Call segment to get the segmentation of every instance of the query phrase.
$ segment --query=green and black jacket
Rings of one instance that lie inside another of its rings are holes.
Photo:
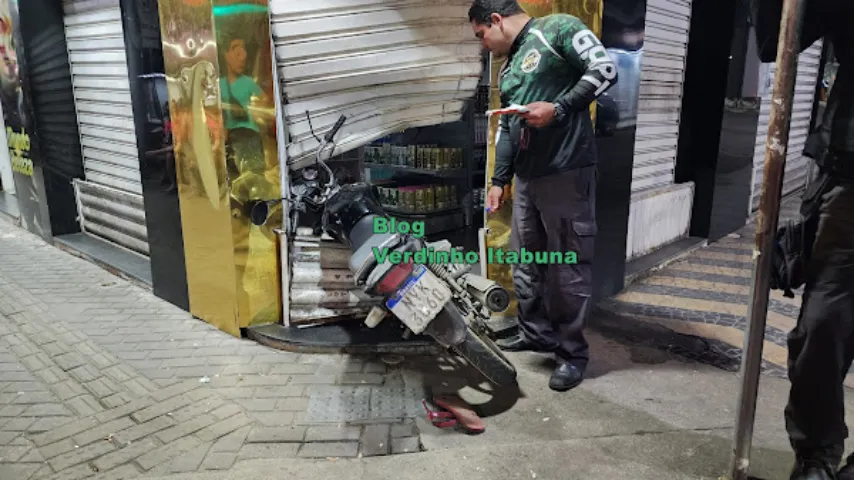
[[[502,108],[514,104],[524,105],[539,101],[561,103],[566,114],[564,119],[542,128],[526,126],[524,119],[515,115],[503,115],[500,120],[496,149],[495,171],[492,180],[492,185],[503,186],[511,182],[514,174],[522,178],[534,178],[596,164],[596,149],[593,127],[589,112],[589,104],[618,81],[616,65],[599,40],[579,18],[565,14],[555,14],[530,20],[517,37],[499,76]],[[527,130],[526,139],[522,137],[523,130]]]

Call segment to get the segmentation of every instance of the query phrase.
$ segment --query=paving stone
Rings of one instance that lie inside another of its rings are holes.
[[[111,443],[106,441],[101,441],[86,446],[82,446],[66,453],[57,456],[49,460],[49,464],[55,471],[59,472],[67,468],[83,463],[91,461],[114,450],[115,446]]]
[[[402,438],[398,438],[392,439],[392,454],[415,453],[421,450],[419,437],[404,437]]]
[[[60,400],[65,401],[75,397],[86,393],[86,390],[78,382],[69,379],[55,384],[51,388]]]
[[[246,441],[249,434],[253,427],[250,424],[218,439],[212,446],[210,450],[213,452],[232,452],[237,453]]]
[[[307,411],[309,403],[309,398],[303,397],[293,397],[291,398],[284,398],[277,400],[274,408],[276,411],[295,412]]]
[[[29,452],[18,460],[21,463],[44,463],[45,459],[38,449],[34,448],[26,447],[30,448]]]
[[[217,397],[209,397],[209,398],[195,402],[171,413],[171,417],[177,422],[182,422],[190,420],[203,414],[211,412],[226,404],[226,401]]]
[[[141,423],[161,415],[172,412],[193,402],[195,398],[186,394],[171,398],[168,400],[157,403],[151,406],[135,412],[130,415],[136,421]]]
[[[207,455],[201,466],[201,469],[206,470],[224,470],[228,469],[233,465],[237,458],[237,453],[233,452],[212,452]]]
[[[297,386],[291,385],[283,387],[258,387],[254,389],[254,398],[272,398],[281,399],[279,398],[301,397],[306,394],[306,386],[301,385]]]
[[[150,439],[146,438],[135,442],[120,449],[105,455],[95,460],[93,464],[97,467],[99,471],[106,471],[128,462],[160,446]]]
[[[240,403],[242,407],[249,411],[256,412],[274,411],[278,410],[277,405],[277,400],[273,398],[269,398],[267,399],[243,399]],[[307,400],[305,403],[307,407]]]
[[[162,463],[169,462],[174,458],[198,446],[202,443],[199,439],[189,436],[176,440],[147,453],[135,460],[145,471],[149,470]]]
[[[119,444],[126,444],[148,436],[175,425],[175,421],[168,416],[161,416],[144,423],[132,426],[115,434],[113,440]]]
[[[82,446],[97,442],[113,436],[119,432],[135,425],[133,421],[127,417],[123,417],[98,426],[89,430],[74,435],[72,439],[77,445]]]
[[[330,443],[305,443],[298,452],[298,456],[309,458],[346,457],[356,457],[358,454],[359,442],[332,442]]]
[[[417,436],[418,434],[418,429],[416,423],[406,423],[402,424],[391,425],[391,434],[392,438],[397,438]]]
[[[74,420],[73,417],[45,417],[38,419],[26,429],[28,433],[36,433],[47,432],[59,427],[66,425]]]
[[[42,464],[31,464],[0,464],[0,479],[13,479],[17,480],[30,478],[36,471],[42,468]]]
[[[61,404],[57,403],[47,403],[43,404],[33,405],[26,410],[23,415],[29,417],[63,416],[69,416],[73,413],[67,408]]]
[[[365,427],[361,437],[361,451],[364,456],[376,456],[389,454],[391,450],[390,439],[390,426],[386,424],[379,424],[375,425],[369,425]]]
[[[293,364],[289,363],[280,363],[282,364],[273,365],[270,369],[269,373],[279,375],[309,375],[317,373],[320,367],[315,364],[307,364],[297,363]]]
[[[197,383],[183,382],[173,386],[160,390],[151,394],[152,399],[157,402],[161,402],[199,388],[201,386]]]
[[[202,444],[178,456],[171,462],[169,470],[173,473],[177,473],[190,472],[198,470],[206,456],[210,448],[210,444]]]
[[[28,446],[6,446],[4,447],[0,447],[0,463],[14,463],[19,461],[23,456],[29,452],[32,448]]]
[[[131,464],[128,464],[104,473],[100,473],[93,477],[93,480],[126,480],[138,476],[140,472],[136,467]]]
[[[211,425],[193,434],[202,441],[209,442],[224,436],[249,424],[252,423],[252,419],[242,414],[236,415]]]
[[[93,415],[104,410],[104,408],[99,404],[95,398],[88,394],[84,394],[71,399],[66,402],[66,405],[73,410],[80,416],[85,417]]]
[[[263,459],[288,458],[295,458],[300,448],[300,443],[247,443],[241,447],[238,456],[238,460]]]
[[[207,414],[193,418],[161,431],[155,434],[158,439],[164,443],[168,443],[196,432],[217,422],[217,419],[213,415]]]
[[[17,431],[19,432],[26,431],[29,426],[35,422],[35,418],[21,417],[9,419],[2,427],[4,431]]]
[[[308,427],[305,439],[306,442],[323,442],[346,441],[358,441],[361,434],[361,427]]]
[[[274,412],[250,412],[248,415],[265,427],[283,427],[292,425],[295,417],[293,412],[278,411]]]
[[[39,447],[39,451],[45,458],[49,459],[64,453],[70,452],[76,448],[75,443],[70,439],[65,439],[57,442]]]
[[[306,427],[259,427],[257,426],[253,428],[246,441],[250,443],[279,443],[302,442],[306,435]]]
[[[91,365],[85,364],[69,371],[70,374],[76,379],[82,383],[86,383],[96,379],[101,375],[96,368]]]

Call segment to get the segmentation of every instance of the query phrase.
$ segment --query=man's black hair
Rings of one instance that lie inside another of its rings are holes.
[[[504,17],[525,13],[525,12],[519,4],[517,0],[475,0],[469,10],[469,21],[484,25],[491,26],[491,14],[496,13]]]

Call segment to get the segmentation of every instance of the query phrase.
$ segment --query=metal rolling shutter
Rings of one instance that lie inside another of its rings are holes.
[[[118,0],[64,0],[65,27],[81,141],[85,179],[75,181],[82,230],[148,256],[148,247],[137,144],[131,100],[121,10]]]
[[[803,188],[809,171],[810,159],[802,154],[809,131],[811,121],[822,51],[822,40],[817,42],[798,56],[798,66],[792,108],[791,122],[782,194],[786,196],[796,192]],[[775,68],[776,64],[769,64],[769,72],[765,86],[765,92],[762,96],[754,157],[753,177],[750,210],[751,214],[758,210],[766,151],[766,146]]]
[[[674,175],[683,87],[684,69],[686,59],[691,17],[691,0],[647,0],[643,54],[641,66],[636,134],[632,180],[632,193],[672,184],[674,180]]]
[[[271,0],[270,8],[277,63],[284,93],[285,119],[290,139],[288,153],[290,162],[312,157],[317,142],[311,133],[305,112],[309,111],[314,132],[321,135],[331,127],[342,113],[349,118],[337,138],[339,152],[347,151],[399,130],[460,120],[465,100],[474,96],[482,71],[481,45],[473,35],[466,16],[471,0],[450,0],[440,3],[422,3],[405,0],[330,0],[311,2]]]
[[[270,4],[272,31],[283,95],[284,117],[289,139],[287,150],[289,162],[312,161],[317,142],[311,132],[306,111],[317,136],[323,135],[343,113],[348,119],[336,138],[338,154],[352,150],[391,133],[408,128],[458,121],[461,117],[464,102],[474,96],[482,73],[481,45],[472,34],[467,18],[470,0],[451,0],[434,4],[397,0],[327,0],[312,2],[272,0]],[[285,324],[308,325],[349,317],[363,318],[376,299],[365,298],[354,286],[346,261],[350,251],[342,251],[343,246],[303,234],[289,247],[289,282]]]

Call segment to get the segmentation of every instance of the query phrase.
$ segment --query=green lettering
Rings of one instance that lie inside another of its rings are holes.
[[[576,252],[572,251],[568,252],[565,252],[565,254],[564,263],[569,264],[577,264],[577,256]]]
[[[385,262],[388,255],[388,249],[384,248],[381,250],[376,247],[372,247],[372,251],[378,263],[383,263]]]
[[[401,252],[397,251],[395,251],[388,254],[389,261],[394,264],[398,264],[402,263],[402,256]]]
[[[512,251],[508,251],[510,252],[505,252],[505,259],[506,259],[504,263],[508,264],[515,265],[519,263],[519,256],[518,252]]]
[[[550,263],[553,264],[562,264],[563,262],[563,254],[560,252],[550,252],[549,257],[550,255]]]
[[[465,259],[468,264],[477,264],[479,259],[477,253],[473,251],[470,251],[465,254]]]
[[[383,217],[375,217],[373,221],[373,234],[380,234],[389,233],[389,228],[387,219]]]

